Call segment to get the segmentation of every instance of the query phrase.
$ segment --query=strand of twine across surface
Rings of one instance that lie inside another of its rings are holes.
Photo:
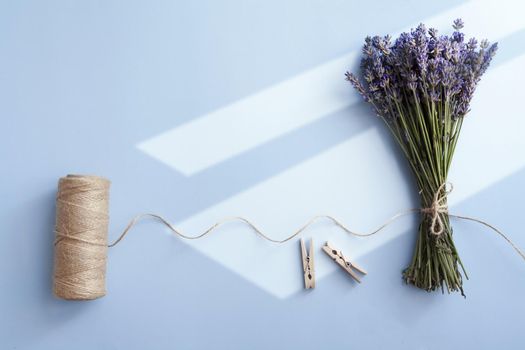
[[[139,214],[133,218],[118,238],[112,243],[107,246],[110,247],[117,245],[142,218],[150,217],[160,221],[174,234],[182,238],[191,240],[203,238],[225,224],[236,221],[244,223],[252,229],[257,235],[270,242],[280,244],[287,242],[300,234],[316,222],[322,219],[328,219],[345,232],[353,236],[364,237],[375,235],[401,217],[415,213],[424,213],[432,216],[430,229],[432,234],[440,236],[444,231],[444,225],[440,214],[448,214],[449,217],[476,222],[489,228],[495,232],[508,242],[515,251],[525,260],[525,253],[507,236],[501,231],[492,225],[482,220],[472,217],[453,214],[448,212],[448,206],[446,202],[447,195],[451,193],[453,189],[452,183],[449,190],[446,183],[439,187],[435,194],[432,205],[428,208],[414,208],[398,213],[391,217],[373,231],[366,233],[361,233],[351,230],[343,223],[331,215],[317,215],[313,217],[291,235],[282,239],[275,239],[267,235],[248,219],[237,216],[225,218],[217,222],[200,234],[195,236],[188,236],[177,229],[168,221],[161,216],[156,214],[148,213]]]
[[[475,218],[447,213],[446,195],[451,192],[444,186],[439,188],[430,207],[409,209],[393,216],[376,229],[368,233],[361,233],[350,230],[345,224],[330,215],[319,215],[315,216],[289,236],[283,239],[275,239],[267,235],[248,219],[241,217],[226,218],[214,224],[198,236],[187,236],[158,214],[140,214],[133,218],[119,237],[112,243],[108,245],[109,201],[109,180],[97,176],[69,175],[59,180],[57,199],[55,237],[54,292],[60,299],[87,300],[98,298],[105,295],[105,281],[107,254],[107,249],[118,244],[141,219],[149,217],[159,220],[176,235],[185,239],[199,239],[211,233],[229,222],[238,221],[247,225],[258,235],[269,242],[280,244],[287,242],[300,234],[320,219],[328,219],[347,233],[355,236],[364,237],[375,235],[401,217],[415,213],[423,213],[431,217],[431,233],[437,235],[444,233],[442,217],[445,213],[452,217],[476,222],[493,230],[509,243],[525,261],[525,254],[503,232],[486,222]]]

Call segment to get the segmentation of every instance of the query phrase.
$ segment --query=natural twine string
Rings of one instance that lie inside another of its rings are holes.
[[[453,185],[450,183],[443,183],[434,194],[432,205],[428,208],[423,208],[419,211],[428,214],[432,217],[431,221],[430,232],[437,236],[441,235],[444,231],[444,225],[441,214],[448,214],[447,195],[451,193],[453,189]],[[450,189],[447,189],[447,185],[449,185]]]
[[[360,233],[352,230],[331,215],[318,215],[313,217],[291,235],[283,239],[275,239],[267,235],[248,219],[239,216],[225,218],[215,223],[199,235],[189,236],[183,233],[160,215],[149,213],[142,213],[133,218],[118,238],[111,244],[107,244],[109,181],[100,177],[68,175],[60,180],[57,198],[57,216],[55,250],[55,264],[54,289],[57,296],[66,299],[94,299],[105,295],[105,276],[107,248],[117,245],[142,218],[153,218],[161,222],[174,234],[185,239],[200,239],[222,226],[233,221],[239,221],[247,225],[258,235],[269,242],[281,244],[291,240],[319,220],[328,219],[345,232],[354,236],[365,237],[376,234],[401,217],[415,213],[425,213],[432,217],[431,234],[439,235],[444,232],[441,215],[447,214],[451,217],[476,222],[493,230],[509,243],[516,252],[525,260],[525,253],[501,231],[487,222],[471,217],[452,214],[448,213],[446,197],[452,190],[452,185],[448,190],[445,183],[437,190],[430,208],[413,208],[394,215],[376,229],[368,233]]]

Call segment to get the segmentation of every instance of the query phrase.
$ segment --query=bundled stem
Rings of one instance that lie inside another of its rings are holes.
[[[422,208],[430,208],[434,205],[436,195],[446,197],[446,188],[442,185],[447,183],[447,176],[460,132],[463,118],[453,118],[450,112],[449,100],[441,102],[427,101],[421,104],[421,100],[414,90],[413,100],[404,107],[397,110],[397,118],[385,120],[393,135],[400,145],[409,163],[418,185]],[[428,291],[432,291],[438,288],[449,291],[460,291],[463,295],[462,280],[462,272],[466,274],[453,241],[452,236],[452,230],[447,212],[437,213],[443,226],[439,228],[440,232],[439,236],[432,232],[432,213],[423,212],[419,229],[419,234],[413,258],[411,263],[404,273],[404,278],[406,282]],[[421,107],[427,104],[427,108]]]

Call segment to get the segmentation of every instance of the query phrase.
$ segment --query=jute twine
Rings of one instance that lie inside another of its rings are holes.
[[[447,195],[451,193],[453,189],[453,185],[449,183],[443,183],[438,189],[435,193],[433,199],[432,205],[428,208],[422,208],[420,212],[430,215],[431,221],[430,232],[434,235],[439,236],[444,232],[445,228],[441,214],[448,214]],[[448,184],[449,188],[446,188]]]
[[[414,208],[399,213],[393,216],[376,229],[368,233],[359,233],[351,230],[339,220],[329,215],[319,215],[315,216],[289,236],[283,239],[275,239],[267,235],[248,219],[241,217],[230,217],[217,222],[200,234],[193,236],[186,235],[161,216],[149,213],[140,214],[133,218],[118,238],[111,245],[107,243],[109,190],[110,182],[106,179],[95,176],[69,175],[59,180],[57,199],[54,287],[54,293],[59,298],[75,300],[89,300],[105,296],[105,281],[107,248],[117,245],[141,219],[150,217],[160,221],[174,234],[185,239],[200,239],[227,223],[237,221],[247,225],[259,236],[270,242],[281,244],[291,240],[319,220],[327,219],[347,233],[356,236],[363,237],[375,235],[400,217],[415,213],[422,213],[430,216],[432,221],[429,234],[439,235],[443,233],[443,223],[440,215],[477,222],[493,230],[509,243],[518,254],[525,260],[525,253],[501,231],[488,223],[475,218],[448,213],[445,196],[452,191],[444,183],[436,192],[433,204],[428,208]]]
[[[102,177],[78,175],[69,175],[59,180],[56,202],[55,252],[54,271],[54,294],[60,298],[74,300],[90,300],[105,296],[105,282],[107,251],[109,192],[110,182]]]

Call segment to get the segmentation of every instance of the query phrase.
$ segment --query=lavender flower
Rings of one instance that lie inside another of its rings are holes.
[[[361,80],[356,74],[346,73],[346,78],[364,99],[372,105],[376,112],[386,123],[408,159],[420,191],[422,208],[431,208],[433,199],[447,181],[447,176],[464,117],[470,111],[470,103],[477,85],[488,67],[497,50],[497,45],[484,40],[479,45],[475,37],[467,40],[461,30],[465,23],[460,19],[456,19],[453,24],[454,32],[449,36],[439,34],[435,28],[428,29],[422,24],[409,32],[403,33],[392,43],[390,36],[370,36],[365,39],[361,64]],[[440,287],[452,291],[462,291],[462,275],[459,269],[462,265],[452,239],[452,233],[447,213],[439,213],[440,220],[444,226],[438,230],[443,233],[438,236],[432,235],[437,229],[430,224],[435,221],[424,212],[418,242],[412,263],[404,272],[405,281],[429,291]]]
[[[464,27],[464,23],[461,18],[457,18],[459,19],[454,20],[453,24],[453,28],[458,31]]]
[[[436,28],[428,29],[421,23],[417,28],[401,34],[392,45],[390,36],[382,36],[366,37],[363,49],[363,58],[361,64],[365,85],[361,84],[357,76],[347,73],[347,78],[367,102],[373,103],[377,113],[388,121],[395,119],[398,113],[391,102],[401,98],[412,100],[414,97],[423,104],[438,102],[438,97],[447,100],[453,108],[452,119],[462,118],[468,111],[471,99],[476,86],[497,51],[497,43],[490,45],[485,39],[479,47],[476,39],[472,38],[465,43],[464,34],[460,31],[464,25],[462,19],[456,19],[453,24],[454,31],[451,37],[444,35],[438,36]]]

